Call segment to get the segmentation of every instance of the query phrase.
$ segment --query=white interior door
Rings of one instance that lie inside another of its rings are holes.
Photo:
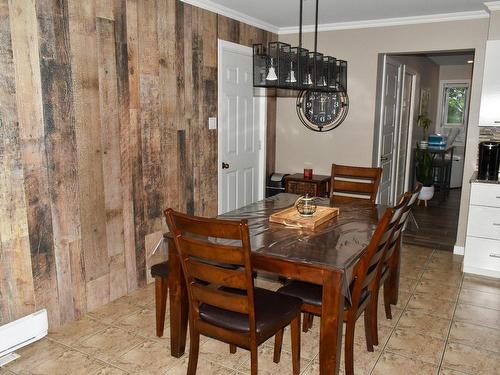
[[[218,183],[218,210],[220,214],[239,208],[263,198],[264,176],[264,154],[262,149],[265,123],[263,123],[265,107],[262,102],[262,98],[253,98],[252,48],[228,42],[219,40],[218,69],[218,109],[219,113],[218,130],[218,160],[219,164]]]
[[[404,74],[404,79],[402,83],[402,90],[401,105],[400,107],[401,113],[398,132],[397,130],[398,138],[396,149],[396,171],[394,180],[395,182],[394,187],[393,202],[395,202],[399,196],[405,192],[406,188],[405,184],[406,170],[406,164],[408,148],[408,138],[411,113],[412,87],[413,75],[405,71]]]
[[[395,170],[395,163],[396,163],[394,151],[395,147],[397,127],[399,120],[399,109],[400,72],[402,64],[386,56],[384,65],[381,107],[379,147],[379,166],[383,169],[379,191],[379,203],[386,205],[392,204],[394,194],[393,189],[393,185]]]

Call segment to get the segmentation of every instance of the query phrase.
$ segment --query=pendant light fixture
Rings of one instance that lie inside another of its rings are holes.
[[[299,0],[299,47],[293,47],[289,44],[277,41],[268,43],[267,47],[262,44],[253,44],[253,61],[254,87],[294,90],[303,90],[327,92],[347,92],[347,62],[321,53],[317,51],[318,31],[319,0],[316,0],[314,52],[302,47],[303,0]]]

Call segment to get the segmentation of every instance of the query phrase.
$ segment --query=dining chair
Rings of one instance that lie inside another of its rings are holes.
[[[345,374],[354,375],[354,363],[353,358],[355,323],[364,311],[365,334],[368,351],[373,351],[373,344],[371,335],[373,331],[371,327],[372,322],[370,309],[373,305],[369,303],[373,293],[377,292],[376,278],[379,262],[382,258],[387,245],[391,239],[394,226],[392,219],[394,212],[394,208],[387,208],[370,241],[359,260],[354,266],[349,289],[350,299],[346,298],[343,319],[346,324],[345,337]],[[300,298],[303,302],[301,311],[321,317],[322,291],[321,286],[299,281],[291,281],[279,289],[279,293]],[[276,337],[275,350],[281,347],[277,339],[283,337],[281,332]]]
[[[173,237],[186,282],[189,301],[190,348],[187,375],[196,375],[200,334],[228,343],[233,354],[238,346],[251,352],[251,374],[256,375],[258,366],[257,355],[257,347],[289,324],[291,328],[292,360],[293,375],[298,375],[300,371],[300,312],[302,301],[298,298],[259,288],[254,288],[254,284],[248,224],[246,220],[234,221],[202,218],[183,214],[169,209],[164,211],[168,225]]]
[[[401,251],[402,235],[412,211],[418,199],[418,197],[423,185],[418,182],[415,188],[412,192],[407,192],[400,200],[408,199],[407,207],[405,208],[401,218],[395,231],[391,245],[388,248],[385,259],[384,267],[381,268],[382,272],[380,279],[380,285],[383,285],[384,291],[384,305],[387,319],[392,319],[391,309],[390,305],[397,305],[398,301]]]
[[[369,201],[374,204],[376,199],[381,178],[382,172],[382,168],[373,167],[360,167],[332,164],[331,173],[330,192],[330,196],[337,201],[349,201],[363,199]]]
[[[156,264],[151,267],[151,275],[155,280],[155,296],[156,318],[156,334],[159,338],[163,336],[166,310],[167,299],[168,295],[168,262],[167,261],[160,263]]]

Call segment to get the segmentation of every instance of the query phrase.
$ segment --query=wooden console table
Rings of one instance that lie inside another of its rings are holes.
[[[329,188],[331,177],[324,175],[313,175],[312,178],[304,178],[303,173],[298,173],[285,177],[285,192],[290,193],[302,195],[308,194],[312,196],[321,197],[328,197],[329,193]]]

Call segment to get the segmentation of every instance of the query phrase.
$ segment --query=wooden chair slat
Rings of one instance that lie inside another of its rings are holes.
[[[371,183],[358,182],[341,180],[336,179],[333,184],[333,188],[335,192],[350,193],[357,193],[369,195],[372,193],[373,187]]]
[[[209,286],[207,286],[195,283],[191,285],[193,298],[200,303],[204,303],[223,309],[241,313],[248,314],[249,310],[248,299],[246,295],[240,295],[228,292],[218,289],[214,289]]]
[[[187,268],[192,277],[209,283],[232,288],[242,289],[246,289],[247,284],[246,275],[244,269],[240,268],[234,270],[218,267],[219,266],[203,263],[191,258],[186,261]]]
[[[193,238],[181,237],[179,241],[183,247],[183,250],[187,256],[191,256],[211,261],[233,265],[244,265],[245,262],[244,255],[240,247],[218,244]]]
[[[184,232],[195,234],[202,236],[213,237],[236,240],[241,239],[241,222],[236,221],[209,219],[181,214],[177,214],[175,217],[175,224]],[[213,225],[216,221],[217,225]]]

